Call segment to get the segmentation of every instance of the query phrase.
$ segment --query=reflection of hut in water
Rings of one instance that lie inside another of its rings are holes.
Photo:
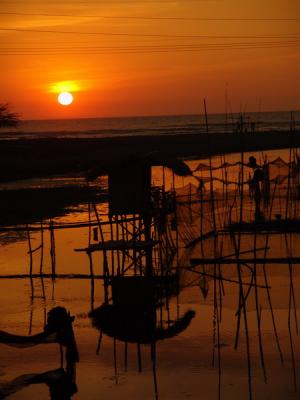
[[[158,399],[158,394],[156,374],[156,344],[158,341],[174,337],[184,331],[190,324],[195,314],[192,310],[187,311],[181,318],[179,315],[171,316],[168,304],[170,297],[178,295],[178,275],[172,275],[167,277],[141,276],[114,277],[111,282],[112,288],[112,302],[104,304],[98,308],[93,310],[89,313],[93,325],[100,333],[98,347],[97,351],[99,351],[103,334],[104,334],[114,339],[114,359],[116,379],[117,381],[116,340],[123,342],[125,345],[124,364],[127,369],[127,356],[129,343],[137,345],[137,354],[139,370],[141,372],[142,368],[141,345],[149,345],[150,348],[155,395]]]
[[[157,309],[161,309],[166,301],[173,295],[177,295],[178,287],[177,277],[173,275],[169,277],[151,277],[149,278],[140,276],[132,277],[117,277],[112,280],[112,304],[105,304],[94,310],[89,314],[92,319],[93,325],[104,333],[121,341],[134,343],[149,344],[175,336],[187,328],[195,313],[191,311],[186,312],[183,317],[173,318],[167,317],[167,326],[163,328],[163,320],[157,320]],[[171,318],[176,322],[170,323]]]

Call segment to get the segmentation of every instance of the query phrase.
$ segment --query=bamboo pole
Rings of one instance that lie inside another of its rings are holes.
[[[27,237],[28,243],[29,265],[29,275],[32,276],[33,268],[33,260],[32,249],[30,233],[28,226],[28,224],[26,224]]]
[[[213,184],[212,165],[211,147],[211,143],[209,135],[208,120],[206,103],[206,99],[204,97],[204,107],[205,117],[206,129],[207,137],[209,152],[209,161],[210,181],[210,195],[211,207],[213,222],[213,229],[216,230],[216,221],[215,210],[214,197]]]

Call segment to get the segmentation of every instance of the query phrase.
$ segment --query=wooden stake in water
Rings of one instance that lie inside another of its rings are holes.
[[[50,252],[51,262],[52,278],[54,281],[56,274],[56,262],[55,243],[55,238],[54,233],[53,222],[51,219],[49,224],[50,238]]]
[[[208,143],[209,153],[209,159],[210,179],[210,187],[211,203],[211,207],[213,222],[213,229],[216,230],[216,221],[215,210],[214,197],[213,184],[212,165],[211,148],[211,144],[209,135],[208,122],[207,109],[206,104],[206,100],[204,97],[204,108],[205,116],[206,130]]]
[[[27,223],[26,225],[27,237],[28,243],[29,265],[29,273],[30,277],[32,276],[33,264],[32,248],[31,241],[30,233],[29,228]]]

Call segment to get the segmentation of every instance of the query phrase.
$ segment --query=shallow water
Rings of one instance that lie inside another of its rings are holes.
[[[199,133],[206,133],[205,115],[176,115],[174,116],[130,117],[108,118],[90,118],[55,120],[29,120],[21,121],[17,128],[0,128],[0,140],[8,140],[21,138],[26,139],[38,139],[47,137],[52,138],[62,138],[69,137],[80,138],[113,137],[121,135],[129,136],[136,135],[143,135]],[[257,131],[290,130],[291,113],[286,111],[279,111],[277,112],[249,112],[244,113],[244,127],[250,132],[253,128]],[[240,113],[232,113],[228,114],[210,114],[208,117],[210,132],[231,132],[237,128],[237,124],[240,118]],[[300,111],[295,111],[293,115],[296,129],[299,129],[300,119]]]
[[[156,326],[169,327],[191,309],[196,314],[179,334],[155,342],[155,364],[150,344],[140,344],[140,362],[137,343],[128,343],[126,360],[126,344],[103,333],[100,351],[96,354],[100,333],[92,324],[89,312],[103,304],[105,300],[104,283],[102,279],[89,280],[90,266],[87,254],[73,251],[89,244],[89,227],[55,230],[55,265],[57,274],[86,274],[88,277],[48,278],[0,279],[0,330],[21,335],[35,334],[43,330],[48,310],[56,306],[63,306],[75,316],[74,331],[81,359],[76,367],[77,392],[71,399],[97,399],[101,397],[113,399],[206,399],[210,400],[240,398],[290,400],[300,398],[300,344],[296,329],[299,324],[300,282],[299,264],[279,264],[255,265],[257,290],[253,284],[247,296],[246,306],[241,308],[240,329],[237,329],[238,319],[237,312],[241,287],[239,283],[239,270],[236,265],[198,265],[193,272],[183,269],[180,275],[180,293],[156,305]],[[60,353],[58,344],[46,344],[24,349],[10,347],[0,344],[0,388],[7,388],[7,382],[15,382],[9,399],[50,399],[49,389],[45,383],[22,385],[20,376],[27,374],[39,374],[60,368]],[[273,257],[300,256],[300,235],[295,233],[271,235],[264,233],[257,236],[242,234],[241,252],[257,248],[257,256],[262,256],[267,246],[267,255]],[[30,266],[26,233],[22,232],[17,240],[3,241],[0,250],[0,275],[27,274]],[[234,253],[234,242],[228,237],[205,240],[204,251],[200,242],[190,250],[184,248],[183,240],[179,241],[181,267],[192,257],[215,257],[217,249],[223,256]],[[44,231],[43,272],[51,274],[50,232]],[[54,219],[55,224],[89,220],[85,205],[82,211]],[[245,264],[241,267],[243,295],[247,293],[253,274]],[[94,274],[98,275],[103,273],[103,256],[98,253],[93,255]],[[37,250],[33,255],[33,272],[39,274],[41,251]],[[41,240],[40,231],[30,233],[32,248],[37,248]],[[154,184],[160,184],[162,177],[162,169],[156,168],[153,172]],[[185,186],[190,181],[177,177],[176,186]],[[104,215],[107,211],[107,205],[100,205],[99,212]],[[168,185],[172,186],[172,176],[165,171]],[[110,233],[108,224],[104,229],[104,236],[109,237]],[[254,207],[248,199],[244,209]],[[194,161],[190,165],[194,171],[199,161]],[[237,349],[235,343],[238,331],[239,337]],[[244,256],[253,257],[251,251]],[[219,165],[219,158],[212,162]],[[224,280],[216,279],[216,275]],[[239,158],[234,156],[231,161]]]
[[[43,329],[45,311],[57,305],[64,306],[76,316],[74,329],[80,353],[80,361],[77,368],[77,379],[78,393],[73,397],[80,399],[96,399],[100,396],[116,399],[126,399],[155,398],[149,345],[141,345],[142,361],[142,371],[138,373],[137,345],[128,344],[128,363],[126,372],[124,366],[124,343],[116,341],[116,367],[114,359],[114,340],[104,335],[99,356],[96,353],[99,332],[91,326],[91,322],[87,315],[91,308],[91,289],[89,280],[66,280],[58,279],[53,286],[51,280],[45,280],[46,300],[38,298],[41,293],[40,281],[34,281],[36,299],[31,300],[31,289],[28,280],[1,280],[1,297],[2,311],[0,323],[0,329],[19,334],[35,333]],[[218,399],[219,374],[217,358],[217,348],[213,343],[214,319],[213,282],[209,282],[209,296],[204,300],[197,281],[191,286],[182,291],[179,297],[179,315],[190,309],[194,310],[196,314],[189,327],[177,337],[157,342],[156,348],[157,358],[156,370],[158,385],[158,399],[171,399],[198,398],[202,395],[205,399]],[[271,287],[272,301],[280,343],[284,357],[284,366],[281,365],[271,321],[271,317],[263,288],[259,292],[262,305],[262,338],[267,377],[268,381],[264,384],[258,349],[257,324],[253,297],[247,302],[247,314],[251,353],[251,387],[254,399],[295,399],[300,395],[294,391],[291,345],[289,339],[288,320],[289,277],[285,267],[276,267],[268,269],[269,284]],[[247,357],[244,330],[243,326],[238,350],[233,350],[236,325],[235,313],[238,295],[237,285],[225,283],[220,329],[221,387],[221,398],[229,399],[235,396],[247,398],[249,393],[247,370]],[[14,349],[1,345],[1,383],[11,380],[20,375],[28,373],[41,373],[59,367],[59,350],[57,345],[43,345],[27,349]],[[11,399],[49,398],[46,385],[32,385],[12,395]],[[296,367],[299,366],[299,341],[292,322],[294,352]],[[103,288],[100,280],[95,287],[95,308],[103,301]],[[296,290],[296,301],[299,305],[300,274],[294,269],[294,286]],[[169,310],[171,318],[177,318],[177,305],[174,299]],[[224,271],[225,276],[235,277],[235,271]],[[213,351],[215,351],[215,367],[212,366]],[[163,315],[167,319],[167,310],[163,309]],[[299,381],[299,372],[297,368],[296,376]],[[258,281],[263,282],[261,274]]]

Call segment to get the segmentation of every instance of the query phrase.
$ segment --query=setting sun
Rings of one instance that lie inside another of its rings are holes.
[[[63,92],[58,95],[58,100],[59,104],[66,106],[70,105],[73,101],[73,95],[71,93],[67,92]]]

